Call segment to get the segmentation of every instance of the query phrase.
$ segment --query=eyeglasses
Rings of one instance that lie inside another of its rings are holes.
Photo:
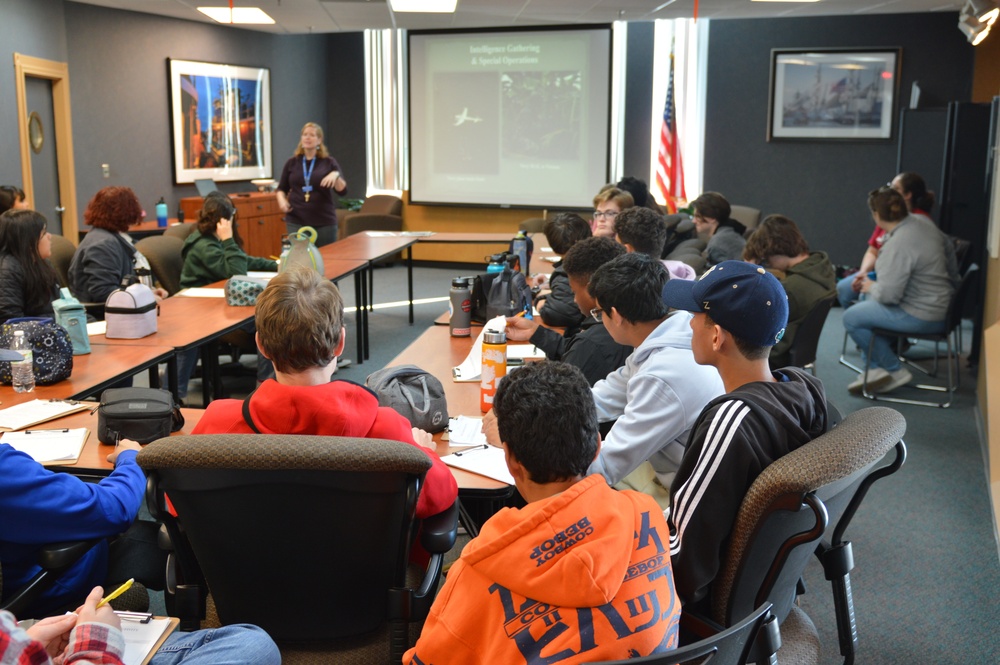
[[[602,211],[594,210],[592,215],[594,219],[603,218],[614,219],[618,216],[619,212],[610,210]]]
[[[602,322],[603,316],[604,311],[600,308],[592,308],[589,313],[597,322]]]

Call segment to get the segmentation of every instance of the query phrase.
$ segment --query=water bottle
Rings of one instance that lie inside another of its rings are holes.
[[[501,273],[505,267],[504,258],[504,254],[495,254],[487,257],[488,263],[486,270],[487,274],[497,273]]]
[[[450,332],[453,337],[471,337],[471,292],[467,278],[458,277],[453,279],[450,291]]]
[[[158,227],[166,227],[168,218],[168,208],[163,197],[162,196],[156,206],[156,214]]]
[[[512,251],[518,258],[520,269],[523,275],[528,275],[529,269],[527,255],[527,240],[523,231],[519,231],[512,242]]]
[[[494,398],[499,382],[506,374],[507,365],[506,356],[507,346],[505,332],[498,332],[486,331],[484,335],[482,351],[481,384],[480,388],[481,410],[484,414],[492,408]]]
[[[178,224],[184,224],[185,214],[184,216],[184,211],[182,207],[179,207],[177,211],[177,216]]]
[[[35,383],[33,368],[33,352],[22,330],[15,330],[14,339],[10,349],[19,353],[23,356],[23,360],[11,362],[12,383],[15,392],[22,393],[34,391]]]

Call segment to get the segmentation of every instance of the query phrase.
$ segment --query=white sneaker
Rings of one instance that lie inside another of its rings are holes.
[[[890,380],[880,387],[874,388],[874,392],[881,393],[886,393],[896,389],[909,383],[913,378],[911,373],[906,368],[902,367],[899,369],[889,373]],[[870,384],[869,385],[870,390],[872,390]]]
[[[867,385],[869,392],[876,391],[879,387],[884,385],[891,381],[892,377],[889,372],[882,368],[871,368],[868,372]],[[860,394],[865,384],[865,373],[861,372],[855,381],[851,382],[847,388],[850,393],[855,394]]]

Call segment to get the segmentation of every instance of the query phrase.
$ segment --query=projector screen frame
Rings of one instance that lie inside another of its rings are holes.
[[[515,203],[500,201],[445,201],[413,198],[414,151],[413,146],[414,137],[413,90],[411,76],[413,66],[412,51],[412,40],[416,37],[435,35],[462,36],[491,35],[520,35],[541,32],[605,32],[607,37],[607,75],[605,95],[606,103],[604,110],[606,129],[603,144],[595,142],[603,150],[602,183],[592,194],[596,194],[600,186],[608,183],[611,172],[613,85],[613,61],[615,33],[611,23],[590,24],[523,26],[504,28],[436,29],[407,31],[406,72],[406,86],[407,122],[408,202],[413,205],[441,207],[455,207],[472,208],[571,211],[590,210],[589,197],[577,204],[550,202]]]

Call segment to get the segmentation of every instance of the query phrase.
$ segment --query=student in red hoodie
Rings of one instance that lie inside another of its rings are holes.
[[[489,441],[504,448],[508,468],[527,507],[501,510],[484,524],[479,536],[466,546],[437,597],[415,647],[405,654],[404,663],[415,665],[502,663],[579,663],[630,658],[666,651],[676,645],[680,604],[674,588],[668,546],[669,535],[661,510],[652,497],[638,492],[611,490],[602,474],[585,475],[600,446],[596,411],[587,380],[576,366],[548,361],[526,366],[507,376],[499,387],[492,410],[483,423]]]
[[[413,435],[430,437],[420,430],[414,431],[408,420],[391,408],[379,406],[377,396],[367,388],[347,380],[330,380],[346,342],[343,321],[343,302],[338,288],[311,270],[291,270],[274,277],[258,299],[255,318],[258,352],[273,362],[276,378],[266,380],[246,400],[228,399],[213,401],[192,433],[253,433],[318,435],[391,439],[418,446]],[[434,463],[427,473],[417,504],[417,517],[422,518],[441,512],[453,504],[457,495],[457,485],[451,472],[433,450],[421,447]]]

